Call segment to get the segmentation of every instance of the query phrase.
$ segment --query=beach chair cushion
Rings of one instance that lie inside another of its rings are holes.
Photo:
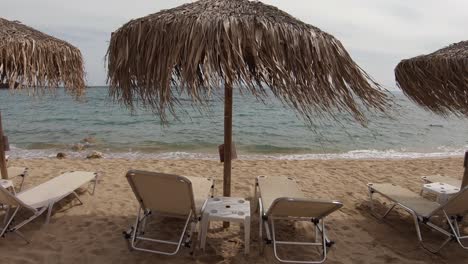
[[[18,199],[8,190],[0,186],[0,204],[4,205],[13,206],[23,206],[28,207],[28,206],[24,204]]]
[[[270,208],[273,203],[277,198],[284,197],[305,198],[304,194],[299,188],[297,182],[293,178],[281,176],[259,176],[257,178],[258,186],[262,200],[263,211],[267,214]]]
[[[211,189],[213,185],[214,184],[212,179],[204,178],[200,177],[184,176],[185,178],[189,179],[192,184],[192,187],[195,205],[196,211],[197,216],[200,216],[202,208],[210,193],[211,193]]]
[[[63,198],[82,186],[96,179],[96,175],[94,172],[78,171],[65,173],[32,188],[21,192],[16,195],[17,198],[27,205],[33,208],[38,208],[49,205],[51,202],[55,202]]]
[[[421,177],[423,181],[429,183],[440,182],[448,184],[456,187],[460,187],[463,181],[452,177],[439,175],[429,175],[427,176],[423,176]]]
[[[185,216],[193,210],[195,214],[199,216],[203,205],[210,193],[213,182],[211,179],[198,177],[182,176],[177,175],[154,172],[134,170],[130,170],[127,174],[127,178],[137,198],[144,209],[148,209],[163,214]]]
[[[434,211],[440,207],[440,204],[426,199],[420,196],[420,195],[400,186],[388,183],[374,184],[376,183],[371,183],[368,185],[373,191],[377,192],[391,200],[411,209],[415,211],[419,216],[429,217]]]
[[[342,203],[335,201],[325,201],[303,198],[289,198],[283,197],[275,199],[273,203],[270,207],[267,213],[268,216],[279,217],[285,217],[308,218],[315,218],[320,219],[337,210],[342,207]]]

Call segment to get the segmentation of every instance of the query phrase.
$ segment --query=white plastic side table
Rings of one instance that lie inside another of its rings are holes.
[[[206,203],[203,213],[202,222],[200,248],[205,250],[206,238],[211,220],[212,221],[240,222],[244,224],[244,232],[245,254],[249,254],[250,240],[250,202],[243,198],[229,197],[217,197],[213,198],[209,198]]]
[[[6,189],[10,189],[13,194],[16,194],[15,191],[13,183],[11,180],[0,179],[0,186]]]
[[[423,191],[425,191],[436,194],[437,196],[437,202],[440,204],[444,203],[449,199],[451,195],[458,193],[460,190],[460,188],[446,183],[439,182],[435,182],[435,183],[424,184],[423,187]]]

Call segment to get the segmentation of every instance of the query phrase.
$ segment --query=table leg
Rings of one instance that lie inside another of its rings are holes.
[[[448,199],[448,195],[445,193],[440,193],[437,197],[437,201],[440,205],[441,204],[445,203]]]
[[[200,248],[204,251],[205,249],[206,237],[207,235],[209,223],[209,214],[204,214],[202,218],[201,225],[201,231]]]
[[[245,242],[244,240],[245,248],[245,254],[249,254],[250,244],[250,216],[246,216],[244,222],[244,230]]]

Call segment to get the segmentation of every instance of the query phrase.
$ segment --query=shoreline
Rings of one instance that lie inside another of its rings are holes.
[[[384,160],[388,159],[393,160],[409,159],[463,157],[466,149],[462,148],[456,151],[440,152],[401,152],[390,150],[385,151],[373,150],[356,150],[339,153],[304,153],[284,154],[280,153],[264,154],[238,154],[238,160]],[[86,150],[80,151],[54,150],[49,149],[39,150],[28,150],[15,148],[8,153],[10,159],[55,159],[58,153],[64,153],[67,159],[86,159],[87,155],[95,151],[99,152],[103,155],[103,159],[154,160],[219,160],[219,155],[215,153],[189,152],[183,151],[161,152],[155,153],[131,152],[116,152],[96,150],[91,148]]]

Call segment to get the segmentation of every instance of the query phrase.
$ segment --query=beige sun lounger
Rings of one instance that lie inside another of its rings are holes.
[[[459,224],[462,222],[463,218],[468,212],[468,187],[466,187],[443,204],[439,204],[424,198],[417,194],[405,188],[395,185],[387,183],[379,184],[369,183],[368,187],[371,204],[371,209],[374,210],[373,197],[373,193],[378,193],[392,201],[393,205],[386,211],[382,218],[385,218],[394,207],[398,205],[405,210],[410,213],[413,217],[417,233],[418,239],[422,247],[433,253],[440,251],[449,241],[456,240],[463,249],[468,249],[462,242],[462,240],[468,239],[467,235],[463,236],[460,232]],[[424,224],[448,237],[438,248],[433,249],[424,244],[420,228],[420,224]],[[435,224],[430,220],[438,216],[444,217],[449,225],[448,229]]]
[[[332,242],[327,238],[324,219],[328,215],[342,207],[342,203],[337,201],[324,201],[305,198],[304,194],[299,188],[297,182],[291,177],[259,176],[256,179],[255,200],[258,196],[260,224],[259,229],[260,243],[263,243],[263,229],[265,228],[267,239],[267,243],[273,243],[275,257],[281,262],[292,263],[321,263],[325,261],[327,256],[327,247],[332,245]],[[276,240],[275,220],[282,219],[298,221],[310,221],[314,224],[316,234],[314,242],[280,241]],[[290,245],[313,246],[317,246],[322,248],[322,259],[318,260],[302,261],[283,259],[278,256],[277,250],[277,246],[282,244]],[[321,236],[321,241],[319,241],[319,233]]]
[[[422,176],[421,179],[422,179],[424,183],[429,183],[440,182],[448,184],[456,187],[460,187],[462,183],[462,180],[447,176],[437,175],[431,175],[427,176]]]
[[[26,175],[27,177],[28,172],[28,168],[24,167],[8,167],[7,170],[8,175],[10,179],[17,177],[21,177],[20,185],[18,189],[18,191],[21,191]]]
[[[8,232],[13,232],[15,233],[27,241],[24,236],[17,230],[39,216],[47,210],[48,210],[46,221],[46,225],[49,222],[52,210],[54,204],[72,193],[81,203],[81,201],[75,191],[82,186],[94,180],[93,195],[97,182],[97,173],[81,171],[74,171],[65,173],[39,185],[14,195],[4,188],[0,187],[0,203],[9,206],[5,215],[5,225],[0,233],[0,237],[2,237]],[[22,208],[28,210],[33,213],[33,215],[19,224],[12,226],[13,220],[17,213]],[[9,217],[9,211],[13,208],[15,208],[14,212]]]
[[[128,181],[139,203],[139,207],[134,226],[124,233],[126,239],[130,239],[130,248],[137,250],[166,255],[175,255],[179,250],[184,240],[189,222],[190,224],[190,231],[184,244],[189,247],[192,236],[198,222],[202,216],[202,210],[208,197],[212,197],[214,189],[214,183],[212,179],[176,175],[153,172],[130,170],[126,175]],[[146,220],[153,215],[169,216],[186,219],[184,228],[177,241],[161,240],[143,236],[146,225]],[[144,241],[176,246],[175,250],[171,251],[154,250],[147,247],[136,246],[139,241]],[[191,247],[193,252],[194,246]]]

